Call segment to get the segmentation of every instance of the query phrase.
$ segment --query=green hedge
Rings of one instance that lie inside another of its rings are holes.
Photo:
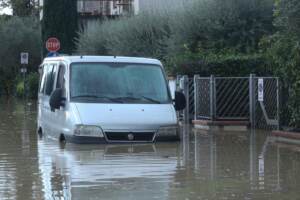
[[[2,21],[0,20],[0,60],[0,83],[2,90],[3,94],[9,96],[14,94],[15,88],[18,83],[16,82],[16,78],[20,73],[20,52],[29,52],[29,59],[28,72],[33,72],[37,70],[37,68],[41,62],[41,35],[40,31],[39,22],[36,18],[32,17],[24,17],[22,18],[13,16],[9,18]]]
[[[24,89],[24,84],[23,77],[19,76],[16,80],[16,96],[19,97],[23,97],[24,95],[29,98],[33,99],[37,99],[38,91],[39,78],[39,74],[35,72],[31,72],[33,73],[28,74],[26,78],[26,82],[25,87]]]
[[[224,50],[220,52],[216,52],[199,50],[199,53],[192,53],[189,51],[184,52],[184,53],[177,56],[171,57],[166,61],[166,67],[169,73],[173,75],[180,74],[186,74],[191,76],[195,74],[198,74],[202,76],[210,76],[212,73],[216,76],[249,76],[249,74],[253,73],[257,75],[265,75],[272,74],[271,70],[268,67],[266,60],[264,56],[260,54],[243,54],[228,50]]]

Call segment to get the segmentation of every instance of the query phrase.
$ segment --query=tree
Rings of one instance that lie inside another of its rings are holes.
[[[266,51],[267,60],[268,60],[275,74],[281,78],[283,85],[282,94],[283,98],[282,111],[284,123],[286,125],[290,125],[294,127],[300,128],[300,57],[300,4],[299,0],[276,0],[275,6],[276,5],[274,14],[276,18],[274,23],[277,31],[270,37],[264,39],[262,42],[267,50]]]
[[[10,7],[13,11],[13,15],[16,16],[24,17],[25,16],[37,15],[38,13],[38,1],[36,0],[0,0],[0,6],[3,8]]]
[[[50,37],[55,37],[59,39],[61,43],[61,48],[60,52],[63,53],[70,54],[75,51],[75,46],[74,41],[77,36],[78,24],[77,5],[77,1],[73,0],[55,0],[57,1],[49,0],[44,0],[43,14],[42,25],[42,31],[43,43],[45,44],[46,40]],[[44,49],[44,53],[46,53],[46,49]]]
[[[30,57],[29,58],[29,63],[28,72],[37,71],[37,67],[40,63],[40,51],[41,53],[40,34],[39,21],[32,17],[23,18],[17,17],[13,17],[5,21],[0,21],[0,75],[0,84],[6,95],[12,95],[15,84],[16,78],[20,71],[20,52],[28,52]],[[18,27],[18,31],[16,31],[16,27]]]

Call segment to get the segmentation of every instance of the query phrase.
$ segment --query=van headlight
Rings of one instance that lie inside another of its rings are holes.
[[[158,129],[156,136],[158,137],[162,137],[177,136],[179,135],[179,126],[177,125],[173,125],[175,126],[163,126]]]
[[[104,134],[101,128],[97,126],[89,125],[76,125],[74,132],[74,135],[77,136],[95,137],[99,137],[103,138],[104,136]]]

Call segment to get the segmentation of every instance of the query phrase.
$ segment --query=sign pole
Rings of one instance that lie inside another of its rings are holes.
[[[23,75],[23,100],[25,100],[26,94],[26,79],[27,67],[29,59],[29,53],[27,52],[21,52],[20,56],[21,60],[20,59],[21,65],[21,72]]]
[[[26,92],[26,82],[25,84],[26,78],[26,70],[24,70],[23,75],[23,91],[24,89],[23,94],[23,100],[25,100]],[[23,69],[26,69],[26,66],[23,66]]]

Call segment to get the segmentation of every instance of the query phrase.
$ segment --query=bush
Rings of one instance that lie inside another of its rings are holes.
[[[156,57],[161,58],[166,52],[166,40],[169,34],[168,21],[168,16],[162,15],[152,15],[144,13],[138,16],[130,18],[131,17],[124,17],[114,21],[107,20],[103,22],[93,22],[88,25],[84,31],[79,33],[79,40],[77,41],[78,53],[83,54],[117,55],[134,56]]]
[[[22,96],[26,95],[26,97],[33,99],[37,99],[38,91],[39,78],[39,74],[35,72],[31,72],[33,73],[28,74],[25,81],[26,81],[26,85],[25,83],[26,89],[24,89],[24,84],[23,77],[19,76],[17,78],[15,82],[16,82],[16,96],[19,97],[24,97]]]
[[[16,87],[16,93],[17,97],[23,97],[24,95],[24,90],[25,92],[24,87],[24,82],[22,81],[18,81]]]
[[[84,30],[79,33],[79,38],[77,42],[78,53],[83,54],[95,54],[137,56],[154,57],[166,61],[185,53],[186,49],[199,55],[198,49],[209,50],[230,49],[241,54],[252,54],[257,50],[259,38],[268,33],[272,30],[272,0],[230,0],[225,2],[220,0],[197,0],[190,1],[167,12],[161,9],[155,12],[145,12],[133,17],[125,17],[115,20],[107,20],[103,22],[99,21],[90,23]]]
[[[12,95],[16,84],[15,80],[16,76],[20,73],[20,52],[29,52],[29,66],[28,71],[30,72],[36,70],[36,66],[40,65],[41,59],[40,55],[41,51],[41,45],[40,40],[41,36],[39,26],[39,21],[36,19],[31,17],[23,18],[16,17],[12,17],[8,19],[0,22],[0,58],[0,83],[6,95]],[[16,27],[18,27],[18,31],[16,31]]]
[[[281,77],[282,83],[282,117],[284,125],[294,126],[292,127],[300,128],[300,53],[300,23],[298,19],[300,18],[300,2],[296,0],[277,0],[276,3],[275,17],[276,15],[275,23],[277,30],[272,36],[263,38],[261,45],[269,65],[275,75]]]
[[[33,98],[36,99],[38,94],[39,80],[39,74],[35,72],[31,73],[30,73],[27,78],[27,86],[28,96],[29,98]]]
[[[263,56],[260,54],[252,53],[254,54],[243,54],[233,51],[235,50],[225,49],[227,50],[210,51],[200,50],[196,53],[192,53],[191,51],[187,51],[177,56],[169,58],[166,63],[166,67],[169,73],[173,75],[180,74],[186,74],[191,76],[195,74],[199,74],[202,76],[209,76],[213,74],[217,76],[249,76],[250,73],[254,73],[257,75],[266,75],[271,74],[271,71],[267,68],[267,64]]]

